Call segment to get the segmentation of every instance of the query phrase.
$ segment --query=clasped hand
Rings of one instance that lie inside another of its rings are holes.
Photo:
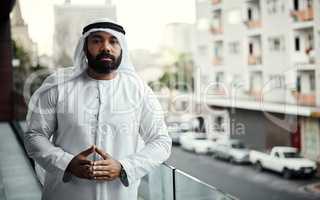
[[[69,164],[67,168],[67,171],[76,176],[80,178],[90,179],[101,180],[111,181],[119,177],[121,169],[121,165],[119,161],[112,159],[112,157],[108,154],[94,145],[80,153],[73,158]],[[97,153],[103,159],[96,161],[92,161],[87,158],[90,155],[94,153]]]

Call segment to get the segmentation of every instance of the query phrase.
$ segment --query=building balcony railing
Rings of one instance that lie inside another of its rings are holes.
[[[307,60],[308,64],[315,64],[315,50],[312,48],[308,48],[304,50],[306,51],[305,52],[307,56]]]
[[[221,3],[221,0],[211,0],[212,4],[212,5],[216,5]]]
[[[249,90],[247,94],[253,97],[257,100],[260,100],[262,97],[262,91],[260,90],[256,90],[253,89]]]
[[[223,63],[223,58],[219,57],[214,57],[213,60],[213,65],[222,65]]]
[[[294,57],[294,61],[296,64],[305,65],[314,65],[316,62],[315,54],[315,50],[312,48],[308,48],[303,52],[295,55],[297,56]]]
[[[217,34],[222,34],[223,32],[223,28],[221,27],[213,27],[213,25],[210,29],[211,33],[216,35]]]
[[[292,91],[292,94],[295,98],[298,105],[311,106],[315,106],[316,104],[316,97],[314,93],[305,94],[297,91]]]
[[[314,14],[313,7],[311,7],[301,10],[293,10],[291,11],[291,15],[294,19],[294,21],[296,21],[300,22],[313,20],[314,16]]]
[[[261,28],[262,26],[261,20],[248,20],[244,22],[249,29],[252,29]]]
[[[248,65],[258,65],[262,64],[262,57],[258,55],[249,55],[248,58]]]

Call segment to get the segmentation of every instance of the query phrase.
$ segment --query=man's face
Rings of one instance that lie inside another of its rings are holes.
[[[88,60],[88,64],[91,69],[98,73],[102,74],[106,74],[110,73],[118,68],[121,62],[122,52],[119,41],[116,37],[111,34],[102,31],[98,31],[90,34],[87,38],[85,48],[86,55]]]

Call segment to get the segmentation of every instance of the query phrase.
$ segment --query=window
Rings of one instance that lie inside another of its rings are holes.
[[[301,92],[301,78],[299,75],[297,78],[296,86],[297,92]]]
[[[229,53],[232,54],[238,54],[240,51],[240,45],[238,41],[234,41],[236,42],[230,42],[229,45]]]
[[[278,10],[279,12],[281,6],[280,3],[282,3],[278,0],[267,0],[267,10],[268,14],[272,15],[278,13]]]
[[[251,21],[252,19],[252,8],[248,8],[248,20]]]
[[[273,88],[285,88],[285,77],[282,75],[271,75],[270,78],[270,87]]]
[[[313,33],[311,33],[313,32],[309,33],[307,37],[308,39],[308,44],[310,49],[313,49],[314,48],[314,44]]]
[[[316,91],[315,90],[315,71],[313,70],[303,70],[298,73],[296,86],[297,88],[297,92],[307,93]]]
[[[271,37],[268,39],[269,45],[270,52],[271,51],[281,51],[285,50],[284,43],[284,37],[280,36],[276,36],[278,37]]]
[[[249,54],[252,55],[253,55],[253,43],[249,43]]]
[[[224,118],[221,116],[217,116],[215,119],[215,126],[214,126],[216,131],[221,132],[225,131],[224,130],[223,124],[224,122]]]
[[[293,7],[295,11],[299,10],[299,0],[294,0],[294,4]]]
[[[299,36],[296,36],[295,39],[295,51],[300,51],[300,40]]]
[[[224,76],[223,72],[220,72],[216,73],[216,75],[215,80],[216,78],[216,83],[222,83],[223,81],[223,76]]]
[[[310,90],[314,92],[315,90],[315,74],[314,73],[310,73]]]

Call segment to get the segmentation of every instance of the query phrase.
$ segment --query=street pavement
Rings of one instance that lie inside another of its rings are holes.
[[[281,175],[268,171],[258,172],[250,165],[235,165],[221,160],[217,160],[207,155],[198,155],[192,152],[188,152],[181,149],[181,147],[174,146],[172,149],[172,153],[167,163],[168,164],[189,174],[217,188],[242,200],[253,200],[257,199],[262,200],[320,200],[320,192],[311,192],[305,189],[310,185],[320,183],[320,178],[316,177],[310,179],[298,178],[299,177],[289,180],[284,179]]]

